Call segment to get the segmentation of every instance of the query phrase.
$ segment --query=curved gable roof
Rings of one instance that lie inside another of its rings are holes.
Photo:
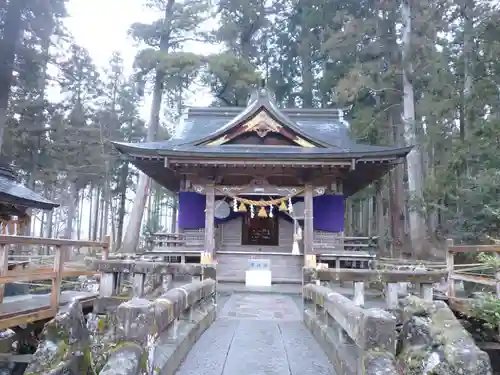
[[[228,122],[221,126],[210,134],[192,143],[195,145],[199,146],[214,140],[228,133],[233,129],[242,125],[264,111],[274,120],[298,135],[315,144],[324,147],[331,146],[320,139],[317,139],[306,132],[291,119],[282,111],[277,107],[272,94],[267,88],[261,88],[255,92],[250,99],[247,107],[240,112]]]
[[[212,107],[204,108],[192,107],[188,109],[187,117],[181,121],[174,134],[169,140],[133,144],[118,142],[113,142],[114,146],[123,154],[139,156],[196,155],[214,156],[219,155],[229,156],[236,155],[251,157],[262,155],[275,158],[282,156],[286,158],[292,158],[294,154],[300,158],[328,156],[336,158],[343,157],[374,157],[390,155],[401,157],[407,156],[412,147],[370,145],[354,142],[349,133],[348,124],[343,118],[343,110],[333,109],[306,109],[294,108],[278,109],[270,92],[264,89],[254,93],[247,107]],[[321,146],[317,147],[277,146],[214,143],[207,145],[210,141],[219,138],[263,110],[268,111],[273,117],[298,135]]]

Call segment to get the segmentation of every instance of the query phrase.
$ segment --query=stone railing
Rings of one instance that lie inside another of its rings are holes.
[[[86,326],[81,307],[77,301],[58,313],[56,317],[45,326],[43,334],[44,339],[40,344],[31,363],[26,370],[25,374],[80,374],[123,375],[158,374],[173,375],[193,345],[214,320],[216,312],[215,306],[216,282],[210,278],[169,290],[158,298],[151,300],[137,298],[121,303],[114,314],[98,317],[93,327]]]
[[[447,270],[382,270],[360,269],[326,269],[304,268],[303,273],[303,286],[310,283],[319,284],[326,282],[353,282],[353,303],[359,306],[364,306],[365,296],[365,284],[381,284],[384,290],[386,306],[389,309],[395,309],[398,305],[399,294],[406,294],[405,288],[408,282],[418,286],[420,296],[425,300],[433,300],[433,286],[447,276]]]
[[[100,297],[105,298],[112,298],[122,295],[122,283],[125,278],[131,280],[133,297],[142,297],[150,294],[157,290],[165,291],[169,289],[174,277],[181,275],[194,277],[202,280],[209,279],[216,280],[216,270],[215,265],[209,264],[195,264],[152,262],[142,260],[124,259],[109,259],[105,260],[97,259],[93,259],[93,268],[101,273],[100,284]]]
[[[372,374],[399,375],[395,359],[396,339],[396,318],[386,311],[379,309],[363,309],[344,296],[325,287],[309,284],[303,287],[304,307],[304,322],[330,359],[338,375],[368,375]]]
[[[477,346],[473,338],[456,317],[444,301],[426,301],[413,295],[400,300],[398,316],[401,327],[397,345],[397,359],[403,369],[403,374],[451,374],[488,375],[493,373],[489,356]]]

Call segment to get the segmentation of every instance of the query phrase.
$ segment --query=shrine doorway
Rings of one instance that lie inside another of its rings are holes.
[[[242,223],[242,245],[263,246],[279,246],[279,223],[277,215],[270,217],[259,217],[256,215],[252,219],[250,213],[246,213],[243,218]]]

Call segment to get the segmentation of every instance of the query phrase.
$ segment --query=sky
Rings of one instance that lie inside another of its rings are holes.
[[[97,66],[102,67],[106,66],[113,51],[120,51],[124,60],[127,73],[131,73],[134,57],[138,49],[133,40],[127,36],[127,32],[131,24],[135,22],[150,22],[158,18],[158,14],[151,10],[144,8],[142,0],[71,0],[68,5],[69,17],[65,20],[65,24],[73,35],[77,43],[86,48]],[[206,90],[197,90],[197,95],[189,99],[188,105],[206,106],[211,102],[212,98],[207,88]],[[217,52],[219,47],[194,42],[185,46],[186,51],[208,54]],[[149,117],[149,110],[152,98],[146,94],[141,113],[141,117],[147,121]]]
[[[128,37],[127,32],[131,24],[135,22],[142,22],[147,23],[157,19],[159,15],[143,7],[143,0],[70,0],[68,6],[69,17],[64,20],[66,26],[74,37],[77,43],[88,50],[96,66],[100,68],[106,67],[111,56],[114,51],[120,51],[124,60],[126,74],[133,73],[132,65],[136,54],[139,48],[132,39]],[[196,94],[188,100],[188,105],[197,106],[208,106],[213,99],[208,90],[197,87]],[[185,51],[207,54],[219,52],[220,47],[194,42],[185,46]],[[144,101],[141,111],[141,117],[148,122],[151,102],[151,95],[145,94]],[[84,214],[82,218],[82,238],[86,238],[86,230],[89,218],[87,214],[88,210],[84,210]],[[56,90],[48,90],[48,95],[56,97],[61,94]],[[208,21],[207,27],[215,27],[215,21]],[[128,219],[127,214],[124,222],[126,227]]]

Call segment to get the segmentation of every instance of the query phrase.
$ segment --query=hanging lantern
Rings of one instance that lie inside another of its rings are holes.
[[[235,199],[233,199],[233,211],[236,212],[238,211],[238,207],[237,200]]]
[[[265,207],[261,206],[263,207],[260,207],[258,214],[259,217],[264,218],[268,216],[266,211]]]
[[[269,207],[269,217],[272,218],[273,218],[274,214],[273,213],[273,207],[271,204]]]
[[[290,196],[288,199],[288,209],[289,213],[293,213],[293,207],[292,202]]]
[[[250,214],[251,218],[254,218],[255,216],[255,210],[253,205],[250,205]]]
[[[246,205],[242,202],[241,202],[239,207],[238,210],[240,212],[247,212],[247,210]]]
[[[287,207],[285,203],[285,200],[282,200],[279,207],[279,211],[283,212],[286,211],[287,211]]]

